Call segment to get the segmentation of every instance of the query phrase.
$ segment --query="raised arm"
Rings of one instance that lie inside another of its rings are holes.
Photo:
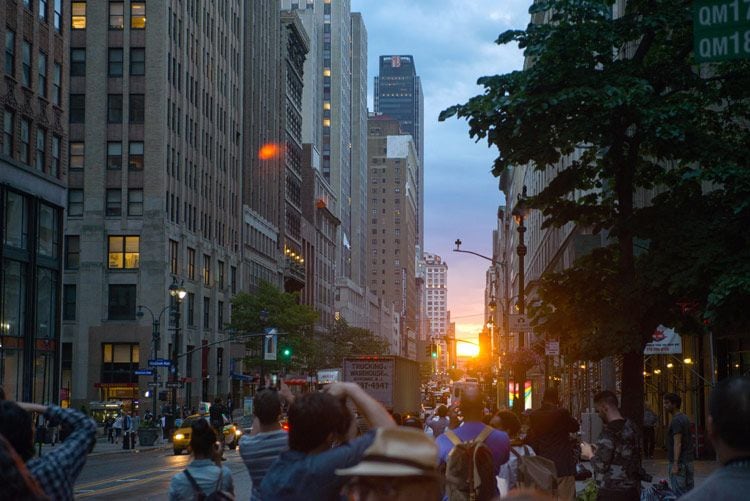
[[[364,391],[361,387],[354,383],[347,382],[341,383],[333,383],[326,390],[337,398],[347,397],[351,399],[360,411],[373,427],[378,428],[389,428],[396,427],[396,423],[386,409],[376,400]]]

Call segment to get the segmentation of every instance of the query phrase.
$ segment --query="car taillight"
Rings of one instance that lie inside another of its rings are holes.
[[[289,431],[289,427],[288,423],[283,423],[281,427],[283,428],[281,429],[288,432]]]

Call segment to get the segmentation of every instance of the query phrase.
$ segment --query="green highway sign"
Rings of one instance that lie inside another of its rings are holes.
[[[750,58],[750,0],[696,0],[693,4],[694,52],[696,62],[712,62]]]

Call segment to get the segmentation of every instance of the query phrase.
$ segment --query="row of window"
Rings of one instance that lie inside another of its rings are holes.
[[[57,32],[61,32],[62,26],[62,0],[54,0],[53,5],[53,27]],[[37,9],[38,17],[41,22],[47,23],[49,20],[49,0],[37,0]],[[23,0],[23,5],[28,11],[33,11],[34,3],[32,0]]]
[[[107,189],[105,196],[105,216],[110,217],[118,217],[122,215],[122,189]],[[139,217],[143,215],[143,189],[127,189],[127,216],[132,217]],[[82,217],[84,210],[84,193],[82,189],[68,189],[68,204],[67,208],[69,217]]]
[[[127,162],[129,170],[136,171],[142,171],[144,168],[144,143],[141,141],[132,141],[128,143],[128,155]],[[69,144],[69,167],[71,171],[79,171],[84,169],[85,165],[85,142],[76,141]],[[108,142],[107,146],[106,161],[107,169],[112,170],[121,170],[123,162],[123,142]]]
[[[124,48],[110,48],[108,51],[108,77],[122,77],[124,73]],[[86,48],[71,48],[70,69],[70,77],[86,77]],[[130,47],[129,66],[129,74],[132,76],[141,76],[145,75],[145,56],[146,58],[145,48],[141,47]]]
[[[58,106],[61,104],[62,88],[62,66],[60,62],[54,61],[52,67],[52,91],[49,93],[48,54],[39,50],[37,58],[37,90],[40,96],[51,99],[52,103]],[[32,88],[32,81],[33,65],[32,58],[33,50],[31,41],[23,39],[21,43],[21,68],[20,81],[22,85],[30,89]],[[16,33],[7,27],[5,37],[5,73],[17,79],[16,68]]]
[[[107,123],[114,124],[122,124],[124,117],[124,102],[122,94],[109,94],[107,97]],[[145,94],[129,94],[128,122],[132,124],[143,124],[145,116]],[[69,104],[69,123],[85,123],[85,94],[71,94]]]
[[[85,1],[75,1],[71,3],[71,26],[73,30],[82,30],[87,28],[87,5]],[[114,30],[123,30],[126,24],[124,2],[109,2],[109,29]],[[145,2],[136,2],[130,2],[130,28],[136,30],[141,30],[146,28],[146,6]]]
[[[33,146],[34,152],[32,164],[32,120],[23,116],[19,121],[20,131],[16,127],[16,115],[12,110],[6,109],[3,118],[2,141],[2,150],[3,154],[28,165],[33,165],[38,171],[47,173],[55,177],[59,177],[61,170],[61,155],[62,137],[55,134],[48,134],[47,130],[41,127],[36,127]],[[48,145],[48,139],[51,158],[47,157]],[[16,137],[20,140],[16,145]]]

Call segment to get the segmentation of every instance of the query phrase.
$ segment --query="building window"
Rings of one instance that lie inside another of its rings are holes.
[[[61,101],[61,96],[62,92],[61,85],[61,79],[62,67],[60,63],[55,62],[53,65],[53,84],[52,103],[60,107]]]
[[[36,141],[35,168],[39,171],[44,172],[45,168],[46,160],[46,131],[40,127],[37,128]]]
[[[106,189],[106,203],[105,216],[120,216],[122,212],[121,209],[121,202],[122,204],[121,195],[122,193],[120,189]]]
[[[30,156],[30,121],[26,119],[21,119],[21,146],[20,157],[19,159],[22,163],[29,164]]]
[[[50,174],[55,177],[59,177],[60,173],[61,165],[61,137],[53,134],[51,144],[51,150],[52,160],[50,168]]]
[[[80,261],[80,237],[77,235],[69,235],[65,237],[65,252],[64,265],[66,269],[78,269]]]
[[[128,216],[143,216],[143,189],[129,189],[128,192]]]
[[[77,189],[69,189],[68,192],[68,207],[67,209],[69,217],[79,217],[83,216],[84,205],[83,200],[83,190]]]
[[[63,290],[63,321],[74,321],[76,318],[76,285],[69,284],[65,284]]]
[[[211,259],[210,255],[204,254],[203,265],[203,281],[205,286],[210,286],[211,270]]]
[[[15,129],[15,114],[11,111],[5,108],[4,112],[3,123],[3,154],[9,157],[13,157],[13,153]]]
[[[54,6],[53,25],[56,31],[61,33],[62,27],[62,0],[54,0]]]
[[[130,170],[143,170],[144,166],[144,142],[130,142],[128,154],[129,154],[128,163]]]
[[[146,6],[145,2],[131,2],[131,24],[130,22],[131,29],[145,29],[146,25]]]
[[[187,295],[187,326],[194,326],[195,298],[195,294],[189,292]]]
[[[129,122],[132,123],[140,124],[144,123],[145,103],[145,94],[130,94],[129,105]]]
[[[107,168],[111,170],[120,170],[122,167],[122,142],[107,142]]]
[[[123,48],[110,48],[108,52],[108,77],[121,77],[123,74]]]
[[[4,222],[5,231],[4,244],[13,247],[20,249],[27,249],[28,239],[28,229],[29,223],[28,206],[26,198],[23,195],[7,190],[4,203]]]
[[[130,344],[102,344],[102,358],[101,383],[138,383],[138,376],[134,375],[134,370],[138,369],[140,364],[139,355],[139,345],[135,343]]]
[[[107,111],[108,123],[122,123],[123,119],[123,96],[120,94],[108,94],[108,100]]]
[[[218,301],[217,312],[217,322],[218,326],[217,326],[220,331],[224,329],[224,317],[223,313],[224,308],[224,304],[222,301]]]
[[[38,3],[38,10],[39,8],[38,15],[40,20],[44,22],[47,22],[48,18],[48,1],[46,0],[39,0]]]
[[[15,32],[9,29],[7,29],[5,37],[5,73],[10,76],[15,77]]]
[[[218,268],[217,272],[218,276],[218,285],[220,289],[223,289],[225,284],[224,262],[220,261],[218,261]]]
[[[22,84],[30,89],[31,86],[31,75],[32,53],[32,47],[30,42],[24,40],[22,43]]]
[[[74,171],[83,170],[84,166],[85,156],[85,142],[71,142],[69,145],[69,168]]]
[[[71,2],[71,29],[76,30],[86,29],[86,2]]]
[[[38,61],[38,84],[39,94],[43,97],[47,98],[47,56],[44,52],[39,52]]]
[[[69,123],[84,123],[85,117],[85,94],[71,94],[69,98]]]
[[[179,242],[169,239],[170,251],[170,270],[173,275],[178,275],[178,260],[179,246]]]
[[[70,69],[70,73],[71,77],[76,76],[85,76],[86,70],[86,48],[72,48],[71,51]]]
[[[124,29],[124,4],[120,2],[110,2],[109,7],[109,29],[120,30]]]
[[[108,241],[108,267],[111,269],[137,269],[139,266],[139,236],[109,236]]]
[[[233,294],[236,293],[237,285],[236,277],[237,273],[237,268],[231,265],[230,270],[230,289]]]
[[[136,285],[109,284],[109,299],[108,320],[134,320],[136,317]]]
[[[195,259],[196,253],[194,249],[187,247],[187,256],[188,260],[187,265],[187,272],[189,280],[195,280]]]
[[[210,329],[210,297],[203,297],[203,329]]]
[[[130,48],[130,75],[136,76],[145,75],[145,48]]]

